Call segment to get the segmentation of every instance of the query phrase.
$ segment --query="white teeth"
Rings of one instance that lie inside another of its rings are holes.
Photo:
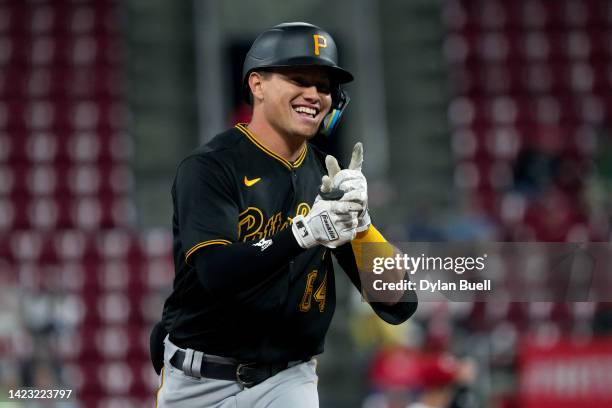
[[[299,107],[295,107],[294,109],[296,112],[305,113],[310,115],[314,117],[316,114],[316,109],[302,106],[297,106]]]

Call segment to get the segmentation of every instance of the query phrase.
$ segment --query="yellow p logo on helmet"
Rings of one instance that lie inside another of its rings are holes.
[[[327,46],[327,42],[325,37],[321,35],[317,34],[313,34],[314,46],[314,52],[317,57],[320,53],[320,48],[326,48]]]

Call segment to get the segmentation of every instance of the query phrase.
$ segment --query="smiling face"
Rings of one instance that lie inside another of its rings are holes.
[[[331,79],[326,69],[319,67],[296,67],[278,68],[273,71],[261,73],[255,72],[250,75],[249,82],[254,100],[254,115],[262,115],[264,120],[281,135],[305,139],[309,139],[315,136],[325,116],[329,112],[331,105]]]

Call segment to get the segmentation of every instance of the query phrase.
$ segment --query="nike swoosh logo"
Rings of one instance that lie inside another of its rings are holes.
[[[257,178],[250,180],[245,176],[243,182],[244,180],[244,184],[248,187],[250,187],[252,186],[261,180],[261,178]]]

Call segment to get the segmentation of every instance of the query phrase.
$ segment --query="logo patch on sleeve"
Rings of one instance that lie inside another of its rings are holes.
[[[302,232],[302,237],[305,237],[309,235],[308,231],[303,221],[302,222],[301,220],[296,223],[297,228]]]

